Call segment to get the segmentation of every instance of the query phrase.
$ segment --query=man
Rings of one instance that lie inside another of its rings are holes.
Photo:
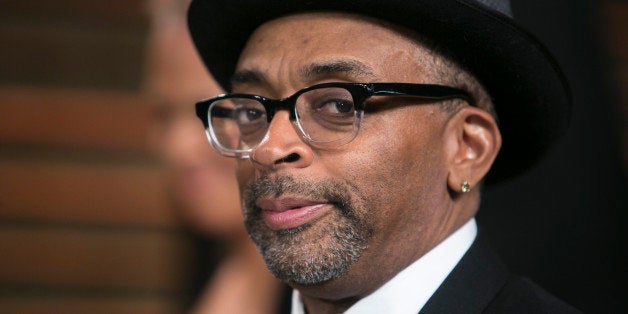
[[[237,175],[242,196],[245,225],[273,274],[294,288],[292,313],[376,313],[577,312],[527,279],[512,275],[487,248],[473,218],[479,207],[481,186],[501,181],[528,169],[566,128],[570,103],[566,83],[551,56],[537,41],[511,21],[508,1],[445,0],[397,1],[310,1],[295,3],[250,0],[237,3],[195,0],[189,10],[189,24],[193,39],[207,67],[231,93],[197,103],[197,113],[204,123],[212,146],[221,154],[238,158]]]

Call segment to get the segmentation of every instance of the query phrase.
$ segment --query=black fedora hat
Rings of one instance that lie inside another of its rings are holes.
[[[193,40],[205,64],[220,84],[227,89],[240,54],[249,37],[258,26],[272,19],[293,13],[313,11],[339,11],[363,15],[387,21],[420,33],[448,51],[457,62],[466,68],[484,85],[494,102],[503,139],[503,146],[485,182],[489,185],[517,175],[532,166],[567,129],[571,110],[571,98],[567,82],[553,57],[538,40],[515,23],[512,17],[509,0],[313,0],[298,1],[278,0],[193,0],[188,13],[188,23]]]

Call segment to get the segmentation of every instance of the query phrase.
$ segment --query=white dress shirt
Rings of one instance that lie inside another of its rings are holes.
[[[477,234],[477,227],[475,219],[471,219],[437,246],[400,272],[374,292],[360,300],[348,309],[344,314],[378,314],[382,313],[399,314],[414,314],[418,313],[457,264],[472,244]],[[301,300],[298,290],[293,290],[291,312],[293,314],[305,314],[304,306]]]

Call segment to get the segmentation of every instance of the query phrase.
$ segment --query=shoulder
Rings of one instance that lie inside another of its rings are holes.
[[[480,232],[474,243],[457,265],[422,309],[420,313],[539,313],[581,313],[528,279],[514,274],[507,267],[489,247]]]
[[[487,306],[483,313],[582,313],[582,312],[569,305],[548,292],[538,285],[527,278],[511,275],[507,280],[503,287],[498,291],[494,298]]]

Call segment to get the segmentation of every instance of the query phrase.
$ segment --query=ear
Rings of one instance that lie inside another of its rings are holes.
[[[479,108],[466,106],[452,116],[447,125],[445,132],[446,150],[448,166],[448,187],[453,192],[462,193],[461,185],[467,180],[471,189],[477,186],[490,169],[498,153],[501,146],[501,135],[495,119],[487,112]]]

